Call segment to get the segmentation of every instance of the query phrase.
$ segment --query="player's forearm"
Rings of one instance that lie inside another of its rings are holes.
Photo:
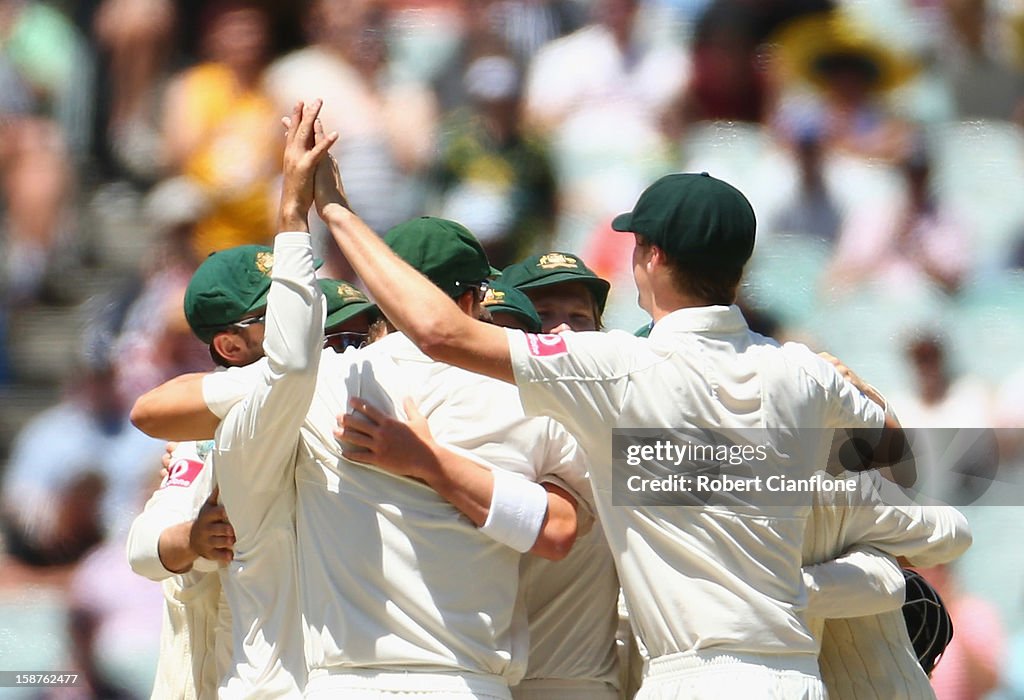
[[[832,560],[804,567],[803,576],[808,592],[807,616],[818,618],[842,618],[875,615],[901,608],[905,598],[905,581],[901,568],[894,559],[870,547],[857,547]]]
[[[129,531],[126,546],[126,552],[129,565],[134,573],[154,581],[161,581],[179,572],[168,567],[161,556],[161,540],[164,532],[184,521],[180,515],[147,509],[136,517]],[[169,552],[169,563],[187,567],[174,553]],[[187,533],[185,533],[185,544],[187,545]],[[167,545],[172,544],[168,540]]]
[[[969,523],[964,515],[952,506],[921,506],[922,515],[921,538],[908,540],[917,547],[903,547],[899,553],[912,565],[918,567],[929,567],[952,562],[964,554],[973,542],[973,535]]]
[[[501,507],[495,505],[495,473],[465,457],[438,446],[433,450],[436,462],[420,476],[440,495],[463,513],[477,526],[490,533],[487,526],[492,507]],[[522,524],[522,538],[515,539],[528,542],[527,546],[513,545],[500,534],[496,539],[516,548],[549,559],[556,560],[566,557],[575,540],[577,532],[575,500],[561,488],[547,484],[542,485],[520,480],[522,488],[544,492],[545,503],[540,503],[538,513],[544,516],[532,525],[528,517]]]
[[[265,319],[266,329],[263,347],[271,369],[278,374],[315,373],[319,363],[323,342],[324,300],[317,282],[310,236],[307,232],[281,232],[275,237],[274,263]]]
[[[177,574],[184,573],[190,570],[198,555],[190,546],[190,536],[193,522],[189,521],[167,528],[161,533],[158,544],[158,551],[160,560],[166,570]]]
[[[543,484],[547,492],[547,511],[540,532],[529,553],[543,558],[557,561],[566,557],[575,543],[578,533],[578,515],[575,499],[565,491],[550,484]]]
[[[487,518],[491,500],[494,480],[490,470],[466,458],[440,446],[435,445],[432,450],[433,462],[425,467],[417,476],[422,479],[442,497],[470,519],[478,527],[483,526]]]
[[[429,355],[457,343],[458,339],[472,319],[462,313],[453,301],[425,277],[401,259],[353,212],[337,204],[331,204],[324,208],[322,215],[327,223],[338,246],[370,291],[375,300],[389,320]]]
[[[203,396],[202,384],[205,374],[197,373],[179,376],[149,391],[137,399],[131,411],[130,419],[137,428],[148,435],[166,440],[181,441],[212,439],[220,419],[209,410]]]

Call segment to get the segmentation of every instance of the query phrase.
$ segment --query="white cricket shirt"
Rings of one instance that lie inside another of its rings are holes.
[[[853,492],[819,493],[808,524],[804,548],[805,563],[814,565],[836,558],[853,546],[867,544],[894,556],[904,556],[915,566],[930,566],[955,560],[969,547],[972,539],[967,519],[954,508],[947,506],[921,506],[898,501],[892,484],[884,484],[874,474],[858,476],[862,488]],[[918,662],[909,637],[901,610],[903,595],[899,596],[888,611],[873,615],[857,615],[857,605],[873,592],[868,586],[831,586],[827,601],[818,601],[808,613],[824,616],[810,619],[811,630],[821,642],[819,661],[822,675],[831,699],[912,700],[935,697],[929,681]],[[879,492],[878,485],[889,488]],[[880,589],[874,595],[885,595]]]
[[[750,331],[736,306],[680,309],[659,320],[647,340],[621,332],[532,336],[510,329],[508,336],[515,376],[527,415],[548,415],[568,427],[591,459],[590,471],[598,513],[608,538],[635,629],[653,658],[691,650],[772,655],[817,653],[817,646],[802,616],[807,596],[801,573],[802,547],[810,503],[783,508],[657,505],[614,508],[612,501],[612,429],[672,428],[677,438],[703,439],[703,427],[727,433],[761,428],[770,443],[765,467],[804,480],[824,466],[831,440],[825,431],[795,431],[799,428],[880,427],[884,421],[883,411],[845,381],[832,366],[800,344],[781,345]]]
[[[619,687],[619,664],[616,642],[619,619],[617,603],[620,589],[610,550],[598,521],[589,532],[579,536],[568,555],[560,561],[553,561],[529,554],[524,555],[520,567],[520,582],[529,625],[530,649],[525,679],[548,679],[598,681]]]
[[[236,406],[232,407],[217,429],[213,454],[214,478],[220,489],[220,498],[236,536],[233,561],[219,571],[231,616],[231,662],[229,671],[220,681],[219,698],[264,698],[301,697],[306,682],[299,614],[295,529],[295,457],[300,428],[312,398],[322,349],[324,301],[315,277],[309,233],[283,233],[276,235],[272,276],[266,315],[264,376]]]
[[[180,443],[171,455],[167,476],[132,523],[127,542],[128,563],[137,574],[162,582],[165,601],[161,633],[160,652],[151,700],[190,700],[215,696],[220,673],[227,668],[218,669],[216,658],[216,633],[218,626],[218,608],[222,595],[216,563],[202,558],[197,559],[189,573],[177,574],[167,571],[160,559],[158,550],[160,534],[168,527],[193,520],[212,492],[211,467],[207,459],[213,441]]]
[[[323,352],[315,394],[303,427],[296,465],[298,560],[310,691],[330,672],[364,669],[502,676],[513,684],[525,670],[527,645],[525,615],[517,606],[519,553],[482,534],[468,518],[426,485],[345,459],[333,435],[338,415],[349,411],[349,397],[359,397],[402,419],[404,397],[412,397],[439,442],[491,468],[505,469],[534,481],[553,480],[579,494],[587,493],[584,458],[576,443],[561,426],[548,419],[529,419],[523,414],[516,387],[431,360],[397,332],[359,351]],[[216,414],[257,365],[207,376],[203,391]]]

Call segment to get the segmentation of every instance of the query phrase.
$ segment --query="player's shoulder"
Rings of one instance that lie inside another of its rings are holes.
[[[809,377],[822,384],[832,383],[839,375],[834,366],[819,354],[803,343],[791,341],[777,345],[780,355],[788,365],[803,372]]]

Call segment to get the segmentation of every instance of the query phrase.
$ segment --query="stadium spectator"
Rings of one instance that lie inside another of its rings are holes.
[[[769,233],[793,234],[807,236],[824,242],[830,245],[834,243],[839,234],[842,218],[839,206],[834,196],[829,190],[825,176],[823,135],[820,128],[808,124],[795,139],[795,157],[800,179],[795,194],[775,215],[767,228]]]
[[[852,213],[841,232],[834,258],[825,278],[826,283],[841,292],[856,288],[867,282],[878,282],[887,293],[906,295],[923,287],[935,287],[949,294],[957,293],[971,271],[970,241],[957,213],[931,188],[932,157],[920,141],[900,162],[900,171],[904,182],[903,192],[887,201],[879,201],[870,207],[863,207]]]
[[[994,605],[961,590],[953,569],[944,564],[921,572],[938,592],[949,611],[954,627],[953,637],[932,674],[932,684],[938,700],[979,700],[985,697],[999,685],[1006,652],[1006,636]]]
[[[511,57],[501,52],[492,52],[472,60],[463,77],[470,104],[454,112],[444,123],[441,130],[440,155],[435,178],[439,190],[441,216],[461,222],[475,233],[493,264],[502,267],[527,254],[534,246],[545,245],[554,231],[556,203],[556,185],[545,143],[523,132],[517,117],[520,94],[520,71]]]
[[[201,40],[205,62],[179,73],[167,89],[163,130],[168,165],[172,174],[183,174],[200,185],[207,198],[207,211],[195,227],[192,247],[198,258],[230,246],[268,241],[273,233],[271,184],[280,166],[277,140],[271,137],[280,130],[277,110],[262,90],[261,79],[271,46],[267,16],[258,3],[235,0],[223,0],[206,7]]]
[[[826,147],[861,158],[896,161],[906,153],[912,135],[907,124],[896,116],[887,101],[888,94],[895,88],[907,82],[915,73],[917,66],[906,57],[877,40],[840,11],[806,16],[783,25],[777,38],[778,57],[786,92],[780,96],[774,120],[783,140],[792,140],[807,120],[824,125]]]
[[[105,100],[97,100],[102,111],[104,143],[110,147],[111,155],[119,167],[142,181],[149,181],[157,177],[160,165],[159,94],[170,68],[175,30],[179,12],[172,0],[102,0],[93,18],[94,37],[106,70]]]
[[[40,566],[73,563],[108,534],[131,520],[137,491],[160,457],[163,444],[140,433],[128,422],[128,407],[116,390],[116,374],[107,350],[85,347],[71,390],[61,403],[34,417],[16,437],[9,462],[3,476],[2,503],[3,523],[9,554],[25,563]]]
[[[420,179],[434,152],[436,108],[434,95],[420,83],[392,80],[381,4],[366,0],[314,0],[308,7],[303,24],[310,44],[275,61],[267,71],[266,88],[280,114],[288,114],[295,103],[314,94],[324,98],[323,122],[335,125],[342,136],[332,151],[346,180],[347,195],[355,208],[363,213],[375,231],[382,232],[422,211],[422,188]],[[335,254],[333,245],[323,247],[330,276],[351,279],[350,267]]]
[[[47,4],[33,0],[18,0],[0,4],[0,202],[3,206],[3,225],[7,237],[2,273],[6,280],[5,298],[14,304],[35,299],[41,290],[45,274],[58,243],[66,246],[76,233],[69,205],[76,185],[70,155],[82,153],[88,138],[87,113],[91,96],[88,78],[90,59],[86,45],[67,18]]]
[[[684,84],[688,66],[685,55],[678,47],[653,45],[638,29],[636,19],[641,3],[637,0],[601,0],[595,3],[592,22],[570,35],[554,41],[538,51],[530,67],[525,93],[524,116],[528,127],[550,136],[579,113],[591,108],[620,108],[652,122],[656,121],[664,110],[679,94]]]

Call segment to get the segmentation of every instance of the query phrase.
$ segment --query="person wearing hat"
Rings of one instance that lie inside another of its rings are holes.
[[[321,279],[319,281],[326,302],[327,314],[324,326],[324,347],[331,348],[337,352],[342,352],[350,347],[361,347],[369,341],[371,325],[378,320],[379,312],[376,306],[359,290],[345,280]]]
[[[524,700],[556,700],[571,696],[615,700],[620,696],[620,662],[616,638],[618,629],[625,629],[629,623],[617,617],[619,585],[612,558],[599,523],[595,523],[590,532],[580,536],[567,557],[558,562],[527,555],[520,569],[520,577],[530,629],[531,646],[528,665],[523,681],[513,689],[513,697]],[[526,332],[551,333],[594,331],[602,328],[602,316],[610,288],[609,282],[600,278],[575,254],[552,251],[510,265],[502,271],[502,283],[516,289],[528,297],[540,319],[539,329]]]
[[[633,210],[615,218],[613,229],[634,235],[633,269],[640,305],[656,323],[645,340],[624,332],[534,335],[475,322],[462,316],[389,251],[355,215],[337,204],[337,178],[324,171],[317,180],[316,205],[340,248],[391,321],[430,357],[518,385],[526,414],[552,416],[573,432],[590,459],[590,475],[598,512],[616,563],[633,626],[650,657],[638,698],[710,697],[825,697],[817,663],[817,645],[801,613],[805,592],[799,556],[811,503],[792,502],[782,515],[757,500],[756,491],[728,494],[748,515],[740,517],[730,508],[709,508],[686,492],[639,498],[613,472],[613,429],[670,429],[673,444],[705,444],[709,433],[725,433],[740,441],[761,442],[765,457],[746,466],[807,481],[824,462],[831,442],[820,431],[797,431],[809,427],[865,427],[880,436],[876,457],[889,456],[903,434],[880,394],[852,373],[842,376],[834,365],[799,344],[782,345],[751,332],[734,302],[744,266],[754,247],[755,217],[750,203],[738,189],[705,173],[665,175],[644,191]],[[650,476],[672,476],[681,467],[649,460],[643,464]],[[755,440],[740,431],[767,427]],[[643,480],[643,471],[627,473]]]
[[[322,157],[337,135],[322,139],[320,145],[308,151],[300,142],[311,141],[320,102],[297,105],[288,129],[278,233],[273,247],[243,246],[213,254],[196,271],[185,293],[185,314],[191,328],[207,344],[216,363],[261,377],[243,404],[223,418],[215,433],[214,445],[184,444],[171,456],[167,477],[145,513],[135,521],[128,549],[133,568],[154,579],[179,573],[181,586],[164,588],[169,597],[157,686],[169,695],[178,695],[182,676],[198,697],[301,697],[306,675],[299,616],[296,561],[294,464],[300,426],[311,400],[323,346],[324,298],[316,279],[307,215],[312,199],[312,179],[301,174]],[[224,564],[217,571],[218,587],[192,568],[201,553]],[[219,587],[230,615],[230,624],[211,622],[212,611],[225,608],[217,601]],[[158,531],[151,520],[176,509],[177,524]],[[148,393],[132,410],[133,422],[144,424]],[[257,375],[256,361],[264,356],[268,372]],[[196,551],[203,538],[212,551]]]
[[[543,333],[570,331],[601,330],[601,319],[610,289],[610,283],[594,274],[577,255],[560,252],[548,252],[508,266],[503,270],[502,277],[504,284],[517,288],[529,297],[542,321]]]
[[[515,387],[429,360],[401,333],[392,333],[366,348],[322,355],[312,403],[303,423],[301,448],[296,453],[298,571],[300,575],[303,642],[309,654],[308,697],[396,697],[413,690],[429,697],[510,698],[508,686],[523,674],[527,641],[517,605],[519,552],[530,551],[551,557],[563,557],[577,535],[576,493],[588,494],[582,457],[574,440],[554,421],[524,417]],[[488,281],[495,272],[472,234],[456,222],[424,216],[393,228],[382,240],[468,318],[478,318]],[[199,401],[218,397],[202,409],[215,418],[249,402],[239,384],[261,385],[245,367],[208,375],[190,389]],[[427,453],[403,453],[392,432],[401,427],[396,415],[434,434]],[[339,442],[333,435],[340,415],[348,411],[353,400],[354,412],[345,416]],[[252,366],[266,376],[266,360]]]
[[[516,328],[525,332],[539,333],[541,329],[541,320],[536,310],[528,297],[523,293],[514,287],[510,287],[500,283],[492,283],[486,293],[482,303],[483,308],[487,311],[491,321],[496,325],[508,328]]]

